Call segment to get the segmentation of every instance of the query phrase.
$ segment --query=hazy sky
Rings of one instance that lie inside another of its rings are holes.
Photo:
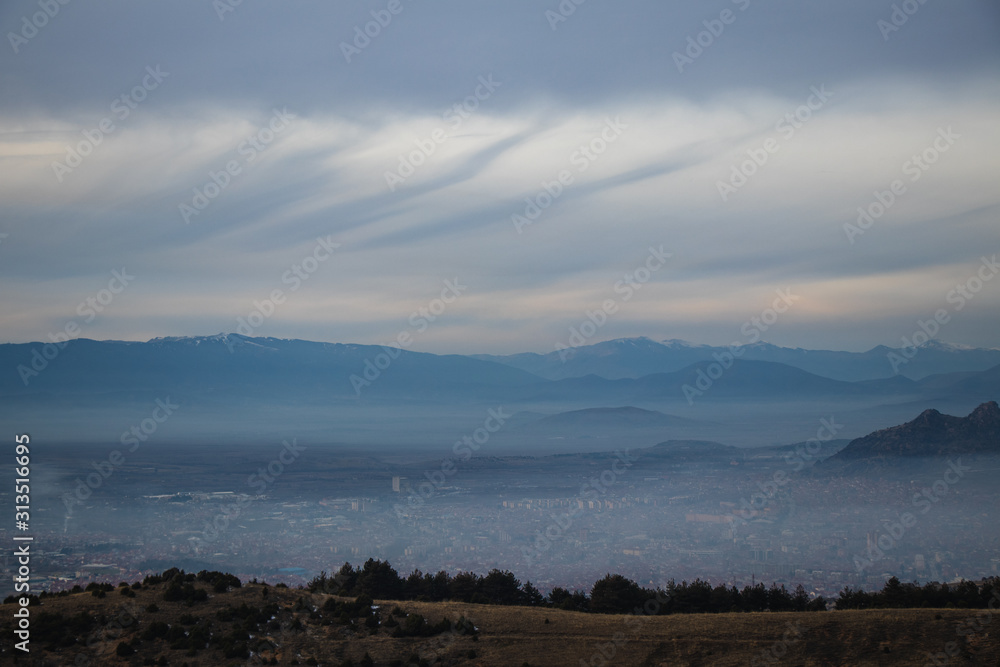
[[[832,2],[566,0],[313,2],[282,3],[172,0],[168,3],[8,0],[0,12],[0,343],[44,340],[55,333],[132,340],[234,331],[259,306],[254,335],[383,344],[408,331],[415,350],[469,352],[550,351],[591,314],[602,324],[589,341],[636,335],[720,344],[743,340],[742,324],[772,306],[778,289],[795,296],[763,337],[781,345],[860,350],[879,344],[897,345],[941,309],[943,341],[999,347],[1000,269],[982,261],[1000,251],[1000,8],[992,1],[843,0]],[[859,206],[881,214],[858,226]]]

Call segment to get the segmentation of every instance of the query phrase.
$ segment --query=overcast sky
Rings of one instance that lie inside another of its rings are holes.
[[[383,344],[409,331],[413,349],[437,352],[549,352],[592,314],[601,323],[587,342],[637,335],[718,344],[746,341],[743,324],[772,306],[778,289],[795,296],[762,337],[778,345],[855,350],[898,344],[943,309],[939,339],[972,346],[1000,347],[1000,278],[988,260],[1000,251],[1000,10],[993,1],[844,0],[821,2],[571,0],[300,2],[173,0],[166,2],[52,2],[7,0],[0,13],[0,342],[39,341],[66,331],[88,338],[133,340],[234,331],[255,309],[253,335]],[[447,281],[458,282],[460,296],[438,302]],[[858,207],[882,214],[858,226]],[[526,199],[548,206],[536,214]]]

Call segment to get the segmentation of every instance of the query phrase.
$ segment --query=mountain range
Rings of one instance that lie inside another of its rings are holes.
[[[777,445],[806,439],[822,416],[849,415],[854,436],[896,423],[916,406],[963,410],[1000,397],[1000,350],[968,349],[932,342],[918,349],[905,368],[937,371],[917,378],[885,373],[886,357],[878,348],[866,353],[797,350],[762,344],[748,346],[737,356],[726,349],[642,338],[608,341],[571,350],[564,367],[556,368],[551,355],[475,356],[433,354],[375,346],[219,334],[215,336],[158,338],[145,342],[74,340],[63,343],[0,344],[0,427],[23,429],[25,424],[42,423],[51,439],[114,437],[145,416],[154,400],[167,398],[184,404],[183,416],[163,428],[203,438],[272,438],[294,431],[328,443],[333,436],[361,443],[412,442],[416,433],[428,443],[454,438],[456,430],[481,426],[484,409],[502,406],[516,416],[493,442],[527,449],[563,438],[565,447],[598,438],[624,437],[624,446],[641,446],[666,440],[717,440],[743,446]]]
[[[217,395],[269,396],[355,397],[372,394],[418,394],[425,397],[460,394],[477,387],[503,387],[529,384],[540,380],[535,375],[507,366],[458,355],[437,355],[372,346],[269,338],[251,338],[234,333],[204,337],[158,338],[145,342],[71,340],[62,349],[51,343],[48,350],[58,350],[52,360],[41,358],[43,344],[0,344],[0,394],[93,392],[154,390]]]
[[[650,398],[693,401],[694,397],[747,399],[918,396],[934,392],[989,393],[1000,387],[1000,350],[966,349],[934,344],[920,349],[911,363],[926,357],[925,368],[932,365],[941,372],[914,380],[902,375],[878,377],[872,351],[864,353],[794,350],[762,344],[748,347],[737,359],[722,348],[686,345],[673,340],[664,345],[644,338],[609,341],[575,349],[560,372],[523,362],[526,356],[496,357],[430,354],[377,346],[316,342],[223,334],[208,337],[158,338],[143,342],[75,340],[59,345],[37,343],[0,345],[0,394],[8,397],[150,391],[189,393],[211,396],[290,398],[310,400],[412,397],[421,400],[545,400],[588,399],[621,403]]]
[[[645,337],[612,340],[545,354],[527,353],[508,355],[473,355],[479,359],[497,362],[530,372],[541,377],[554,380],[593,374],[609,379],[636,378],[653,373],[667,373],[680,370],[698,362],[710,362],[737,351],[739,359],[780,363],[833,379],[852,382],[888,378],[896,375],[890,353],[908,361],[897,365],[900,374],[911,379],[917,379],[936,374],[969,371],[980,371],[1000,364],[1000,349],[972,348],[954,345],[932,340],[917,348],[918,352],[910,359],[906,358],[913,351],[879,346],[864,352],[831,351],[781,347],[764,342],[735,346],[714,346],[694,344],[678,339],[671,339],[660,342]]]

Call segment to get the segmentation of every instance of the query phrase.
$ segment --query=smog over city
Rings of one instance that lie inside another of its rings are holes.
[[[1000,664],[1000,636],[991,618],[1000,594],[1000,189],[1000,8],[986,0],[841,2],[827,6],[748,0],[679,4],[642,0],[460,3],[401,0],[263,5],[229,0],[151,4],[15,0],[0,8],[0,355],[0,410],[6,465],[0,468],[3,664],[639,665],[682,664]],[[108,619],[128,603],[130,620],[108,637]],[[442,648],[417,645],[448,627]],[[691,627],[666,622],[692,613]]]

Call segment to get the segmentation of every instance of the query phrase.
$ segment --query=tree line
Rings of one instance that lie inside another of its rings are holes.
[[[846,587],[842,590],[836,602],[837,609],[914,608],[942,608],[995,609],[1000,602],[1000,577],[990,577],[981,582],[967,581],[952,584],[928,583],[922,586],[917,583],[902,583],[897,577],[890,577],[880,591],[872,592]]]
[[[968,581],[957,584],[903,584],[894,576],[878,592],[870,592],[846,587],[836,600],[810,596],[800,584],[791,592],[783,585],[758,583],[741,587],[712,584],[699,578],[691,582],[669,580],[663,588],[648,589],[619,574],[608,574],[593,584],[589,592],[556,587],[545,596],[529,581],[522,583],[510,571],[493,569],[484,576],[469,571],[452,575],[442,570],[433,575],[417,570],[403,577],[386,561],[368,559],[360,568],[346,563],[333,575],[323,572],[308,583],[307,590],[354,597],[363,594],[375,599],[434,601],[457,601],[482,604],[546,607],[585,612],[618,614],[639,613],[659,615],[697,613],[808,611],[825,611],[831,608],[846,609],[936,607],[986,608],[992,600],[1000,601],[1000,578],[994,577],[979,583]]]
[[[714,587],[708,582],[698,579],[692,582],[669,580],[663,588],[648,589],[619,574],[608,574],[593,585],[589,592],[556,587],[546,597],[529,580],[523,583],[510,571],[493,569],[484,576],[471,572],[463,572],[453,575],[443,571],[432,574],[417,570],[403,577],[386,561],[369,559],[359,569],[346,562],[333,576],[323,571],[307,584],[308,590],[352,597],[364,594],[376,599],[435,601],[458,601],[481,604],[547,607],[576,611],[602,613],[653,613],[657,614],[768,611],[826,611],[827,601],[821,597],[811,598],[801,585],[791,592],[783,586],[758,584],[740,589],[718,585]]]

